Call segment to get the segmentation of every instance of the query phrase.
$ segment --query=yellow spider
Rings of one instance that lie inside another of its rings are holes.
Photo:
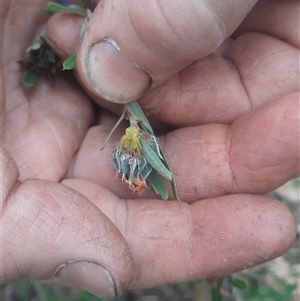
[[[139,139],[140,135],[140,133],[139,129],[135,126],[131,126],[126,129],[125,134],[121,139],[119,143],[119,149],[122,150],[126,150],[130,152],[140,152],[142,147]]]

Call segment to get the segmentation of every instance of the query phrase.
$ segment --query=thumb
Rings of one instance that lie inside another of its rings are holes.
[[[1,188],[1,251],[2,264],[0,268],[0,283],[24,278],[47,281],[56,284],[84,289],[102,298],[114,298],[117,294],[121,294],[128,289],[134,276],[133,269],[133,260],[128,246],[124,238],[114,225],[97,207],[81,194],[61,184],[42,180],[28,180],[22,183],[18,181],[18,171],[16,166],[5,150],[0,150],[0,164],[3,171],[0,175],[0,179],[3,184]]]
[[[78,49],[77,58],[78,73],[81,80],[92,93],[113,102],[124,103],[137,99],[146,91],[159,85],[194,61],[204,57],[213,52],[237,27],[256,2],[256,0],[210,0],[194,1],[188,0],[166,1],[162,0],[150,1],[139,0],[135,1],[101,0],[87,25],[85,33]]]

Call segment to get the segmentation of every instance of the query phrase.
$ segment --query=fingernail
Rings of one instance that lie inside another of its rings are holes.
[[[148,88],[150,86],[151,80],[150,76],[132,62],[128,60],[113,41],[109,39],[105,39],[96,44],[93,45],[86,59],[86,64],[89,79],[94,89],[99,95],[107,100],[118,103],[126,103],[130,101],[135,100],[141,96]]]
[[[72,287],[80,288],[89,292],[101,298],[106,299],[113,299],[116,295],[114,282],[111,277],[108,271],[99,265],[95,263],[89,262],[73,262],[65,265],[57,272],[55,276],[61,278],[64,283],[68,284]]]

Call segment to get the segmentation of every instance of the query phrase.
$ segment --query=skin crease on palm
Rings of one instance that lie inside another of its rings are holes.
[[[295,224],[293,216],[283,204],[263,195],[299,175],[299,52],[298,1],[239,1],[218,1],[200,1],[195,11],[195,1],[173,1],[174,9],[166,13],[164,1],[150,1],[148,8],[140,1],[131,2],[135,6],[129,9],[118,4],[110,11],[112,1],[101,1],[103,8],[97,8],[81,44],[77,46],[79,28],[84,20],[66,13],[53,16],[50,20],[40,10],[48,1],[13,1],[3,0],[1,14],[3,39],[1,86],[2,120],[1,182],[2,212],[1,216],[2,242],[1,282],[27,278],[86,289],[100,296],[113,297],[113,291],[120,295],[130,288],[142,288],[226,274],[275,258],[287,251],[295,236]],[[114,145],[124,132],[124,128],[118,130],[105,150],[100,152],[101,144],[117,118],[105,109],[118,113],[121,106],[101,99],[87,81],[86,68],[82,63],[90,45],[102,35],[115,39],[125,56],[150,74],[153,84],[150,91],[138,100],[145,111],[157,125],[165,124],[174,129],[159,138],[173,171],[181,202],[173,201],[163,202],[148,189],[142,196],[142,200],[135,198],[115,175],[111,159],[111,153]],[[22,71],[16,62],[24,55],[24,51],[42,31],[47,21],[46,34],[56,51],[65,59],[76,49],[78,53],[78,67],[76,73],[85,90],[103,109],[95,109],[87,95],[70,73],[64,73],[57,76],[53,87],[44,79],[33,89],[25,88],[22,83]],[[196,32],[191,30],[198,23],[189,23],[196,18],[191,12],[202,17],[202,32],[191,41],[182,38]],[[173,33],[164,45],[175,47],[172,55],[160,45],[160,34],[167,34],[171,27]],[[103,25],[101,20],[108,17],[122,23],[125,31]],[[187,10],[187,19],[175,17],[183,3]],[[157,6],[164,22],[157,25],[153,20]],[[110,295],[103,279],[109,274],[113,280]],[[170,18],[178,19],[177,28]],[[100,275],[99,265],[106,270]],[[158,25],[164,30],[157,34]]]

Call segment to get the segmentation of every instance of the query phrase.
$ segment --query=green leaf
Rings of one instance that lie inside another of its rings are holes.
[[[132,101],[126,105],[127,110],[133,115],[138,123],[140,123],[141,128],[146,132],[153,135],[154,133],[152,128],[147,118],[141,108],[137,101]]]
[[[286,301],[286,297],[282,295],[278,292],[275,290],[271,288],[268,288],[267,291],[267,295],[271,300],[278,301]]]
[[[41,301],[47,301],[48,299],[44,290],[43,291],[43,287],[42,284],[36,281],[33,281],[32,284],[31,284],[36,293]]]
[[[76,64],[76,54],[73,54],[67,58],[63,63],[63,70],[71,70],[71,69],[75,68]]]
[[[259,283],[257,279],[253,276],[250,276],[248,280],[247,296],[249,296],[249,298],[253,298],[258,295]]]
[[[80,29],[80,34],[79,32],[80,39],[82,37],[86,29],[86,23],[82,24],[82,25]]]
[[[180,201],[177,190],[177,186],[174,180],[174,178],[172,175],[171,184],[172,192],[173,196],[176,200]],[[171,169],[162,150],[160,146],[159,145],[160,154],[162,155],[163,159],[162,161],[166,168],[171,171]]]
[[[231,285],[240,289],[246,289],[247,285],[246,282],[243,281],[243,280],[236,278],[231,277],[233,276],[228,276],[228,280]]]
[[[284,291],[283,291],[285,295],[289,295],[297,288],[297,284],[286,284],[284,288]]]
[[[42,44],[38,42],[36,43],[35,43],[27,48],[26,51],[27,53],[33,50],[37,50],[40,49],[41,45]]]
[[[172,174],[170,170],[166,167],[162,161],[157,155],[155,152],[146,141],[143,137],[140,137],[140,141],[142,146],[142,152],[146,159],[153,168],[157,171],[163,176],[171,181],[172,179]]]
[[[168,164],[165,156],[158,142],[158,140],[157,138],[153,136],[154,140],[153,138],[149,144],[159,158],[161,159],[161,161],[170,172],[172,173],[169,164]],[[171,180],[171,184],[172,192],[174,198],[179,201],[180,201],[177,191],[176,183],[175,182],[173,176]]]
[[[222,297],[219,285],[217,283],[213,283],[212,286],[211,293],[212,297],[212,301],[222,301]]]
[[[36,85],[39,79],[39,74],[36,72],[32,70],[28,72],[27,72],[24,77],[23,80],[26,85],[30,87],[32,87]]]
[[[49,2],[45,8],[42,8],[42,11],[48,12],[50,14],[54,14],[63,11],[68,11],[81,16],[86,17],[86,12],[83,8],[79,7],[77,8],[65,6],[54,2]]]
[[[173,196],[176,200],[180,201],[180,199],[178,195],[177,188],[177,186],[174,180],[174,178],[172,178],[171,183],[171,187]]]
[[[168,198],[168,191],[163,181],[163,179],[159,173],[155,170],[153,168],[147,179],[153,188],[156,193],[156,194],[161,195],[161,196],[163,200],[167,200]]]
[[[101,150],[103,150],[109,141],[111,137],[124,118],[125,116],[125,111],[126,111],[125,109],[117,122],[113,128],[108,135],[102,146]]]

